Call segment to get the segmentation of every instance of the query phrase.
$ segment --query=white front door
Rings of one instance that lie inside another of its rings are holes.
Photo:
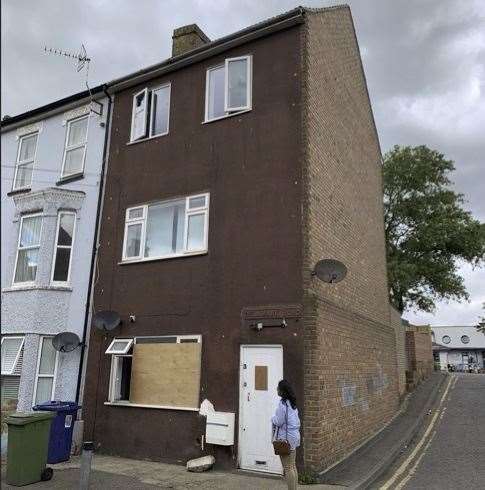
[[[272,430],[271,417],[274,413],[279,400],[277,393],[277,384],[283,377],[283,350],[281,345],[267,346],[246,345],[241,347],[240,384],[239,442],[239,468],[271,473],[282,474],[282,467],[279,457],[274,454],[272,443]]]

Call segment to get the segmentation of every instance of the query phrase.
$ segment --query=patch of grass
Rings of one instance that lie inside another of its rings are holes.
[[[299,473],[299,483],[303,485],[308,485],[315,484],[319,483],[318,478],[316,473],[308,471],[303,471],[305,472]]]

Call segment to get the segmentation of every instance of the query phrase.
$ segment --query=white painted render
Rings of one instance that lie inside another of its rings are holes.
[[[448,349],[439,351],[440,368],[446,371],[448,364],[460,368],[469,364],[468,359],[473,358],[473,364],[477,364],[478,368],[485,368],[484,359],[485,361],[485,335],[477,330],[475,326],[432,326],[433,340],[436,343],[444,346]],[[463,343],[462,336],[466,336],[470,339],[468,343]],[[450,338],[450,342],[446,344],[446,336]]]
[[[1,326],[2,336],[13,334],[25,335],[24,354],[20,381],[18,410],[27,410],[32,407],[40,336],[56,334],[63,331],[75,332],[82,340],[96,221],[106,127],[107,99],[102,97],[99,101],[103,106],[103,113],[100,117],[91,110],[84,100],[83,105],[55,114],[28,126],[10,130],[4,129],[1,135],[1,154],[2,174],[1,187],[2,205],[1,214],[2,222],[1,265],[2,311]],[[21,216],[33,212],[40,212],[43,217],[36,281],[32,286],[17,286],[13,284],[14,269]],[[68,120],[84,114],[89,114],[85,160],[83,177],[78,180],[57,184],[61,177]],[[76,225],[71,261],[70,282],[65,286],[52,285],[51,278],[55,247],[58,210],[67,210],[76,212]],[[34,130],[39,131],[33,171],[31,191],[11,195],[20,136]],[[80,352],[80,348],[70,353],[59,353],[55,382],[54,399],[74,400],[77,386]]]

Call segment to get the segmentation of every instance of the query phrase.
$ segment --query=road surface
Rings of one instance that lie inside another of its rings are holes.
[[[379,486],[383,490],[485,490],[485,374],[455,374],[450,377],[444,394],[430,414],[429,421],[414,444],[409,448]]]

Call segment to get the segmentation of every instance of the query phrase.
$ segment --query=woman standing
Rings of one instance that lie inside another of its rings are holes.
[[[289,383],[285,380],[281,380],[278,384],[278,395],[281,399],[272,418],[272,422],[274,429],[275,439],[288,441],[290,448],[290,453],[287,455],[280,455],[280,457],[289,490],[297,490],[298,475],[295,462],[296,454],[296,449],[300,444],[300,421],[294,393]]]

